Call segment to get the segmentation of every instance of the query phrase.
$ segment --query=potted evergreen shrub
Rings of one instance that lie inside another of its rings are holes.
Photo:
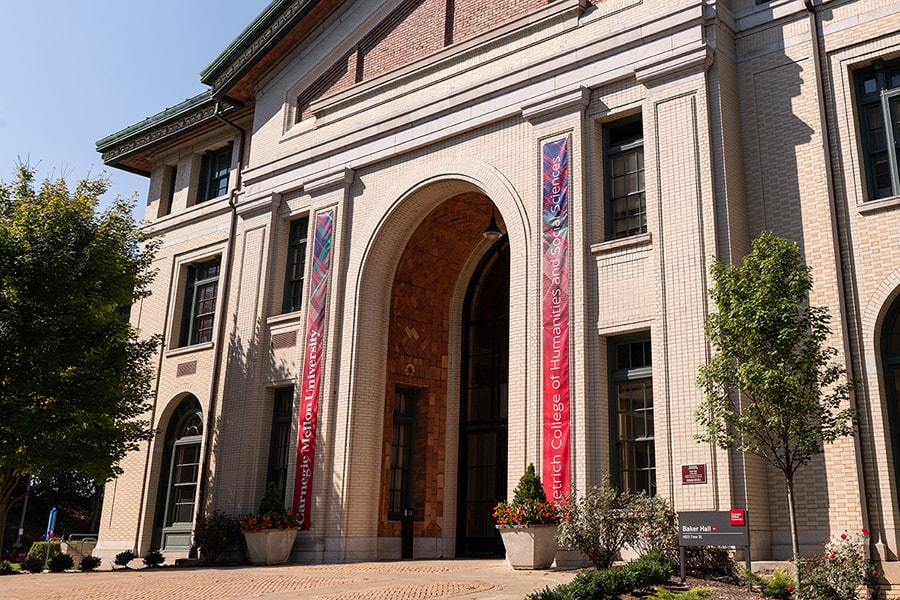
[[[240,527],[245,539],[250,560],[254,565],[267,565],[284,563],[288,560],[300,523],[296,516],[284,506],[283,500],[274,482],[270,482],[266,492],[262,499],[257,513],[243,517]]]
[[[554,561],[557,547],[556,539],[559,520],[559,513],[556,506],[547,500],[540,478],[536,475],[533,463],[530,463],[515,489],[512,502],[500,502],[494,509],[494,517],[506,550],[507,560],[514,569],[547,569]]]

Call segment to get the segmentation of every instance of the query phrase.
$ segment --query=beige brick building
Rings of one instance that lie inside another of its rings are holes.
[[[253,511],[268,481],[275,481],[307,520],[293,551],[295,561],[336,561],[399,558],[411,551],[417,557],[492,555],[498,551],[490,511],[532,461],[558,484],[586,489],[608,471],[619,485],[665,496],[680,510],[749,510],[754,559],[787,558],[790,548],[783,482],[763,463],[696,443],[697,370],[711,355],[703,333],[711,260],[738,261],[762,229],[798,241],[817,281],[812,302],[828,306],[834,318],[832,344],[859,387],[853,401],[859,415],[858,436],[834,444],[800,475],[799,524],[803,552],[814,552],[829,535],[865,527],[873,531],[872,553],[891,570],[900,552],[900,414],[900,235],[896,232],[900,207],[900,4],[885,0],[677,0],[506,0],[275,0],[200,76],[210,90],[97,142],[106,164],[149,176],[148,229],[163,239],[152,296],[133,309],[136,326],[166,338],[155,365],[154,440],[124,460],[124,474],[107,485],[99,552],[162,547],[170,557],[187,551],[199,508],[238,514]],[[685,484],[681,465],[704,465],[705,483]],[[501,236],[482,236],[493,217]]]

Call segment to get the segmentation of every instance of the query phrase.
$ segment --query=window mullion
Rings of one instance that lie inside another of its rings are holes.
[[[884,119],[886,141],[892,185],[892,193],[895,195],[900,195],[900,173],[898,173],[897,139],[895,112],[893,108],[894,101],[900,93],[900,89],[883,90],[881,97],[882,111]]]
[[[191,315],[189,321],[188,342],[189,346],[195,343],[195,335],[197,328],[197,315],[199,308],[199,303],[198,292],[201,286],[199,281],[195,281],[192,287]]]

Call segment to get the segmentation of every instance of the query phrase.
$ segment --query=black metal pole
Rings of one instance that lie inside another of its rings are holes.
[[[26,494],[23,501],[19,525],[16,540],[13,546],[14,548],[18,548],[22,546],[22,542],[21,542],[24,529],[24,524],[30,491],[32,483],[32,478],[29,474]]]

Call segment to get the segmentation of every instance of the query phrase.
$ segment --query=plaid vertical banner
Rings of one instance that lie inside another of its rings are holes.
[[[542,480],[548,500],[561,500],[568,494],[570,478],[570,442],[569,319],[569,260],[568,245],[569,159],[568,154],[569,136],[543,144],[542,151],[542,414]]]
[[[313,254],[313,263],[311,268],[308,305],[308,323],[301,374],[302,378],[301,385],[297,458],[293,508],[299,519],[301,529],[309,529],[318,409],[321,380],[321,364],[324,348],[324,331],[331,263],[333,234],[334,208],[316,214]]]

